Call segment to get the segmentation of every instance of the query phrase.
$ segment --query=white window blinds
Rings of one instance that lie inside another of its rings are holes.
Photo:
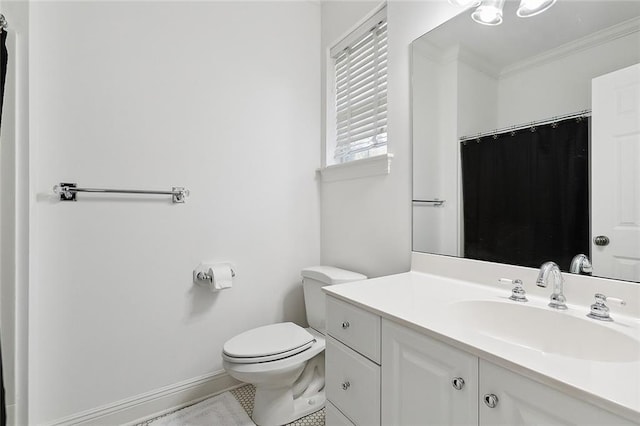
[[[387,149],[387,35],[386,12],[384,8],[349,37],[332,49],[331,54],[335,62],[336,142],[334,157],[337,164],[386,153]]]

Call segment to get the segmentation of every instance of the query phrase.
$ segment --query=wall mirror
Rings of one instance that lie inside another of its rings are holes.
[[[559,1],[545,13],[529,18],[516,17],[516,1],[506,0],[502,25],[484,26],[472,21],[469,9],[412,42],[413,225],[413,251],[536,267],[548,259],[557,262],[563,271],[570,271],[572,259],[583,253],[592,261],[592,275],[640,282],[640,1]]]

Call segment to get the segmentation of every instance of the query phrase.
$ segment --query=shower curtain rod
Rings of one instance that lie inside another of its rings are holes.
[[[524,129],[535,129],[536,126],[540,126],[548,124],[556,123],[559,121],[574,118],[579,118],[592,116],[590,108],[579,112],[557,116],[547,119],[535,121],[507,127],[490,131],[462,137],[458,140],[463,143],[472,140],[478,140],[487,136],[496,136],[503,133],[512,132]]]

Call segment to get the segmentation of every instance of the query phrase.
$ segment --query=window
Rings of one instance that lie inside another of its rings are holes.
[[[387,34],[386,9],[383,8],[346,38],[331,49],[330,54],[334,64],[335,116],[335,148],[333,152],[333,164],[339,164],[387,153]]]

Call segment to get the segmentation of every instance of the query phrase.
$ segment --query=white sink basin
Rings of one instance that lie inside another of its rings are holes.
[[[472,327],[483,335],[540,352],[580,359],[604,362],[640,362],[640,341],[636,338],[627,335],[586,317],[582,319],[565,312],[554,311],[550,308],[542,308],[520,303],[481,300],[455,302],[449,305],[448,314],[451,314],[451,320],[461,327],[468,328]]]

